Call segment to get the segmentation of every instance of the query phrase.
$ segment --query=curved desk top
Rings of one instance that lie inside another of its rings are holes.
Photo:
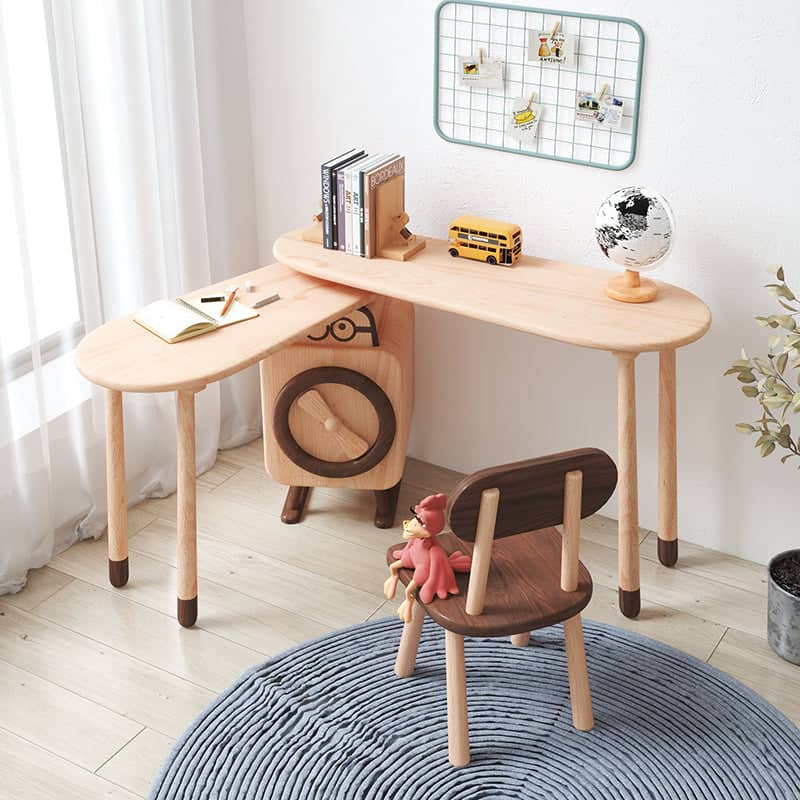
[[[690,292],[657,280],[659,291],[656,300],[643,304],[630,304],[612,300],[605,295],[605,284],[614,272],[523,255],[513,268],[494,267],[471,260],[450,257],[444,240],[426,239],[426,248],[405,263],[386,259],[367,259],[321,248],[319,244],[303,241],[299,229],[277,239],[273,251],[276,260],[306,275],[405,300],[579,346],[617,352],[639,352],[668,350],[684,346],[702,337],[711,325],[711,314],[707,306]]]
[[[133,321],[132,314],[113,320],[90,332],[78,345],[75,356],[77,368],[90,381],[105,388],[128,392],[161,392],[182,389],[200,389],[257,362],[317,325],[338,317],[368,302],[372,295],[366,292],[310,278],[280,264],[273,264],[191,293],[187,297],[221,293],[226,286],[250,280],[256,290],[252,293],[239,293],[238,300],[249,306],[259,299],[279,292],[281,299],[258,310],[260,316],[186,340],[172,344],[165,342]]]

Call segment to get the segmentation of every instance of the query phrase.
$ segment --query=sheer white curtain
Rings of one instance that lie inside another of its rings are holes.
[[[43,4],[0,0],[0,186],[0,290],[13,296],[17,318],[0,325],[0,594],[22,588],[27,570],[39,566],[80,538],[100,536],[106,526],[102,392],[86,383],[73,368],[72,351],[83,332],[160,297],[172,296],[257,266],[258,251],[244,36],[240,3],[169,0],[47,0]],[[175,489],[175,416],[173,395],[125,395],[127,486],[129,503]],[[218,448],[239,444],[260,434],[258,381],[251,370],[197,395],[198,472],[212,466]],[[44,47],[46,70],[36,71]]]

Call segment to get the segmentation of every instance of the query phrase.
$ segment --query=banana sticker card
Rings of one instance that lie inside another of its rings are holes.
[[[517,141],[530,144],[535,142],[539,123],[542,112],[542,105],[534,103],[535,95],[513,99],[511,103],[511,112],[506,124],[506,133]]]

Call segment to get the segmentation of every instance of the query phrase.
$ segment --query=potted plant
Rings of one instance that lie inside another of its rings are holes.
[[[762,457],[768,457],[779,448],[787,452],[780,458],[783,464],[800,455],[800,438],[793,434],[791,426],[792,416],[800,411],[800,329],[797,318],[800,313],[800,302],[786,283],[783,267],[776,267],[775,281],[765,286],[781,308],[781,313],[755,317],[758,324],[774,331],[768,340],[767,355],[748,357],[744,350],[725,375],[736,375],[746,397],[756,400],[761,410],[760,418],[752,422],[740,422],[735,427],[743,434],[757,434],[755,445]],[[778,553],[768,564],[768,642],[775,652],[788,661],[800,665],[800,548]]]

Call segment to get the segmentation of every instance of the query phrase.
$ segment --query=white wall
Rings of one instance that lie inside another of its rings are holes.
[[[638,154],[635,165],[621,173],[453,145],[438,138],[432,124],[434,2],[365,0],[269,2],[245,0],[262,263],[270,262],[272,241],[281,231],[304,224],[319,203],[318,164],[352,145],[406,153],[408,210],[414,232],[443,237],[450,218],[466,211],[521,223],[528,253],[606,267],[592,234],[594,212],[603,198],[621,186],[642,182],[663,192],[673,205],[679,229],[672,257],[655,276],[690,289],[709,303],[715,319],[710,334],[678,355],[680,531],[682,538],[760,561],[800,541],[797,504],[798,472],[773,460],[762,462],[749,440],[733,432],[734,422],[755,416],[755,408],[722,373],[742,345],[757,352],[766,337],[750,318],[772,307],[763,289],[768,264],[781,261],[800,287],[796,206],[800,181],[800,111],[794,55],[800,36],[800,12],[791,1],[733,2],[570,0],[569,10],[633,17],[647,35]],[[581,445],[599,446],[616,455],[616,368],[611,355],[570,347],[426,309],[418,309],[417,405],[410,452],[417,457],[464,470]],[[657,355],[637,359],[641,525],[656,527]]]

